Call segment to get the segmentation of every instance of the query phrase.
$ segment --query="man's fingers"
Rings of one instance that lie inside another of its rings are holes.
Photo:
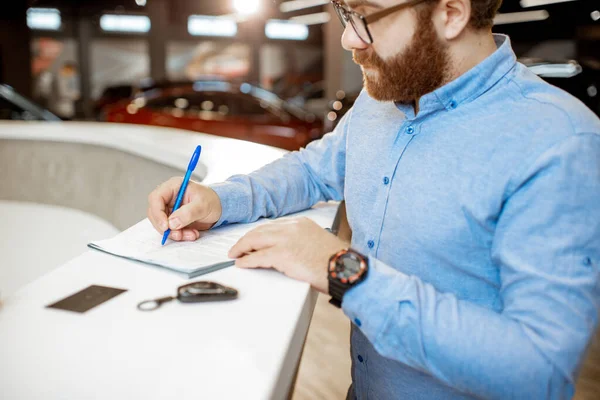
[[[175,201],[177,193],[182,182],[182,178],[175,177],[159,185],[148,197],[148,218],[158,232],[164,232],[168,227],[167,215],[168,207],[172,207]]]
[[[200,234],[199,235],[199,230],[186,228],[186,229],[181,230],[171,231],[169,238],[175,241],[194,241],[198,239]]]
[[[169,227],[172,229],[180,229],[195,222],[201,222],[209,215],[210,211],[208,205],[203,201],[195,201],[181,206],[179,209],[169,216],[168,221]]]
[[[249,232],[240,239],[229,251],[228,256],[233,259],[238,258],[245,254],[266,249],[267,248],[274,246],[277,241],[277,236],[273,231],[268,229],[264,225]]]
[[[187,228],[182,230],[182,236],[184,241],[194,241],[198,239],[199,235],[199,230]]]
[[[274,252],[273,249],[265,249],[248,254],[240,258],[236,259],[235,264],[237,267],[244,268],[274,268],[275,266]]]
[[[147,216],[153,227],[160,233],[165,232],[160,228],[165,224],[161,222],[161,218],[156,216],[150,206],[148,206],[147,211]]]
[[[159,232],[164,232],[168,227],[168,223],[166,211],[166,208],[163,204],[162,206],[157,203],[151,204],[149,199],[149,205],[147,211],[147,216],[150,221],[155,229]]]
[[[184,238],[183,237],[182,231],[178,230],[174,231],[171,231],[169,235],[169,238],[172,240],[176,241],[180,241]]]

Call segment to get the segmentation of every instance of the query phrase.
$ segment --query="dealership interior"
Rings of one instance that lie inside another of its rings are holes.
[[[191,178],[207,185],[222,181],[234,174],[246,174],[287,154],[301,149],[332,131],[363,90],[363,72],[339,43],[345,28],[329,0],[13,0],[0,4],[0,218],[4,232],[0,236],[0,399],[148,398],[251,399],[344,399],[351,383],[350,320],[324,296],[282,277],[263,274],[236,276],[226,269],[205,276],[240,288],[239,306],[167,304],[151,318],[130,306],[145,296],[164,295],[187,280],[168,271],[148,268],[87,248],[91,241],[113,237],[145,220],[149,192],[171,176],[182,176],[195,145],[202,145],[202,156]],[[600,117],[600,0],[504,0],[494,20],[493,32],[508,35],[518,60],[542,79],[571,94]],[[91,284],[120,287],[129,291],[91,311],[74,317],[44,308],[49,304]],[[596,338],[580,374],[574,399],[600,399],[600,339]],[[189,331],[206,331],[195,338]],[[250,282],[261,287],[255,294]]]

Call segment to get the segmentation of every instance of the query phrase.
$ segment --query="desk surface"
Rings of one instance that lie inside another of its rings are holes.
[[[85,252],[89,242],[101,238],[110,238],[119,233],[118,229],[95,215],[68,208],[33,203],[15,202],[0,200],[0,220],[2,224],[0,231],[0,300],[11,295],[24,286]],[[61,234],[56,233],[59,226]]]
[[[4,298],[0,310],[0,399],[273,399],[285,398],[292,381],[317,296],[306,284],[291,280],[274,271],[228,269],[210,274],[204,278],[238,288],[240,298],[234,302],[199,304],[168,303],[157,311],[145,313],[135,309],[139,301],[174,294],[179,285],[190,282],[171,273],[92,251],[88,251]],[[74,123],[48,124],[0,123],[0,139],[35,140],[82,143],[113,148],[182,169],[189,161],[190,150],[200,141],[205,148],[198,173],[208,183],[222,180],[232,174],[249,172],[281,156],[286,151],[229,139],[174,130],[115,124]],[[129,290],[83,315],[44,307],[93,284],[121,288]]]
[[[26,286],[5,300],[0,312],[0,399],[251,399],[284,398],[289,388],[301,350],[316,298],[308,285],[291,280],[272,270],[242,270],[234,267],[211,274],[205,278],[239,289],[239,299],[231,302],[198,304],[169,303],[154,312],[141,312],[136,309],[138,301],[174,294],[177,286],[187,281],[174,274],[96,252],[89,251]],[[83,315],[44,307],[93,284],[122,288],[129,290]]]

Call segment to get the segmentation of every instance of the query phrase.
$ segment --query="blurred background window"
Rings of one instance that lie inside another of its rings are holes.
[[[107,88],[111,88],[115,92],[114,87],[122,87],[128,85],[135,85],[139,82],[148,77],[150,73],[150,58],[148,41],[142,38],[132,37],[116,37],[114,38],[94,38],[91,42],[89,48],[92,67],[90,73],[90,89],[92,98],[98,99]]]

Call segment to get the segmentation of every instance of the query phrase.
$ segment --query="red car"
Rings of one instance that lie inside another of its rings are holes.
[[[171,127],[246,140],[291,150],[296,150],[307,145],[311,141],[322,137],[322,121],[302,109],[285,102],[269,91],[244,83],[239,84],[220,81],[205,81],[192,83],[175,87],[153,89],[140,95],[132,100],[122,101],[104,109],[107,121]]]

